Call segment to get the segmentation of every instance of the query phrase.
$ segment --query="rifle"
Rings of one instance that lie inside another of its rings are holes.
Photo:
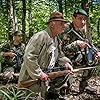
[[[88,49],[90,49],[96,54],[99,50],[96,48],[94,46],[81,36],[72,28],[68,33],[72,32],[76,35],[77,35],[80,40],[81,38],[81,40],[86,42],[88,47],[90,48]]]
[[[13,65],[14,67],[15,72],[20,70],[22,61],[22,57],[23,55],[16,51],[15,51],[12,49],[11,51],[17,55],[13,57],[12,62],[13,63],[15,64]]]
[[[20,81],[18,84],[18,87],[21,88],[27,88],[31,86],[40,82],[41,80],[38,79],[34,80],[33,79],[29,79],[29,80]],[[52,79],[63,76],[67,74],[71,74],[69,72],[69,70],[62,70],[64,71],[51,72],[46,74],[48,75],[50,79]],[[91,69],[95,69],[97,67],[85,67],[87,68],[82,68],[74,69],[73,73],[74,72],[75,73],[79,71]],[[59,68],[58,66],[57,69]],[[55,67],[55,69],[56,69],[56,68]]]
[[[18,77],[19,77],[19,73],[14,73],[13,76]],[[0,78],[4,77],[4,73],[0,73]]]

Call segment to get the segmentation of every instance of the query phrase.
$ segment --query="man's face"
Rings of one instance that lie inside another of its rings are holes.
[[[79,14],[77,14],[76,17],[73,17],[73,21],[74,25],[78,28],[83,28],[86,23],[86,16]]]
[[[22,41],[22,35],[16,35],[14,38],[14,40],[18,42],[19,43],[23,42]]]
[[[54,29],[53,27],[54,31],[54,35],[56,36],[62,33],[63,31],[64,33],[65,23],[64,21],[53,21],[54,24],[53,25]]]

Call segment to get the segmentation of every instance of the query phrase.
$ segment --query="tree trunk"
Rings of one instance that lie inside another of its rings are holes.
[[[0,5],[2,8],[2,0],[0,0]]]
[[[59,11],[63,14],[63,7],[62,0],[58,0]]]
[[[26,43],[26,36],[25,32],[26,24],[25,20],[26,16],[26,0],[22,0],[23,9],[22,7],[23,11],[22,12],[22,26],[23,38],[23,42]]]
[[[100,36],[100,19],[99,17],[98,22],[97,28],[98,34],[98,39]]]
[[[88,0],[82,0],[82,5],[81,3],[82,9],[83,9],[87,12],[88,16],[86,19],[86,26],[85,27],[86,35],[90,42],[92,42],[92,34],[90,22],[89,11],[89,4]]]
[[[67,1],[65,0],[65,14],[67,17]]]
[[[34,31],[32,28],[32,0],[29,0],[29,8],[28,12],[29,24],[29,38],[33,35],[33,31]]]
[[[14,4],[14,0],[7,0],[7,5],[8,9],[7,7],[8,11],[8,29],[9,35],[8,33],[9,40],[12,40],[12,33],[14,33],[17,29],[18,31],[17,21],[16,14],[15,16],[15,11],[14,6],[15,8]]]

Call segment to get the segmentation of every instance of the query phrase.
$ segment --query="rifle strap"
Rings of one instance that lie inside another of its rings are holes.
[[[54,80],[50,82],[50,86],[49,90],[51,90],[51,91],[55,89],[55,90],[59,90],[63,85],[63,83],[64,85],[66,81],[67,82],[69,78],[69,74],[62,76],[54,79]]]
[[[62,82],[61,82],[57,85],[55,85],[56,90],[61,88],[65,82],[67,82],[69,78],[68,79],[69,75],[68,73],[64,78]]]

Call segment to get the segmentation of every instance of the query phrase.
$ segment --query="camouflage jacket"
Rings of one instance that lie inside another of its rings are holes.
[[[1,60],[1,65],[2,69],[1,67],[1,72],[3,72],[8,68],[9,69],[10,68],[14,69],[14,72],[19,72],[23,59],[24,52],[25,48],[25,45],[22,43],[18,44],[20,45],[15,45],[12,43],[7,43],[3,45],[0,49],[0,55],[3,60]],[[5,57],[3,56],[3,52],[10,52],[10,51],[16,54],[17,55],[12,58],[8,57],[10,56]]]
[[[81,49],[79,47],[75,42],[74,44],[74,41],[79,40],[81,39],[72,31],[71,32],[72,28],[75,32],[75,30],[72,23],[69,25],[67,23],[67,25],[63,34],[60,35],[60,37],[62,41],[62,49],[65,55],[70,58],[70,59],[73,63],[79,54],[80,52],[81,54]],[[81,30],[77,32],[81,37],[86,38],[86,37],[83,30]],[[83,50],[84,52],[86,51],[84,50]]]

